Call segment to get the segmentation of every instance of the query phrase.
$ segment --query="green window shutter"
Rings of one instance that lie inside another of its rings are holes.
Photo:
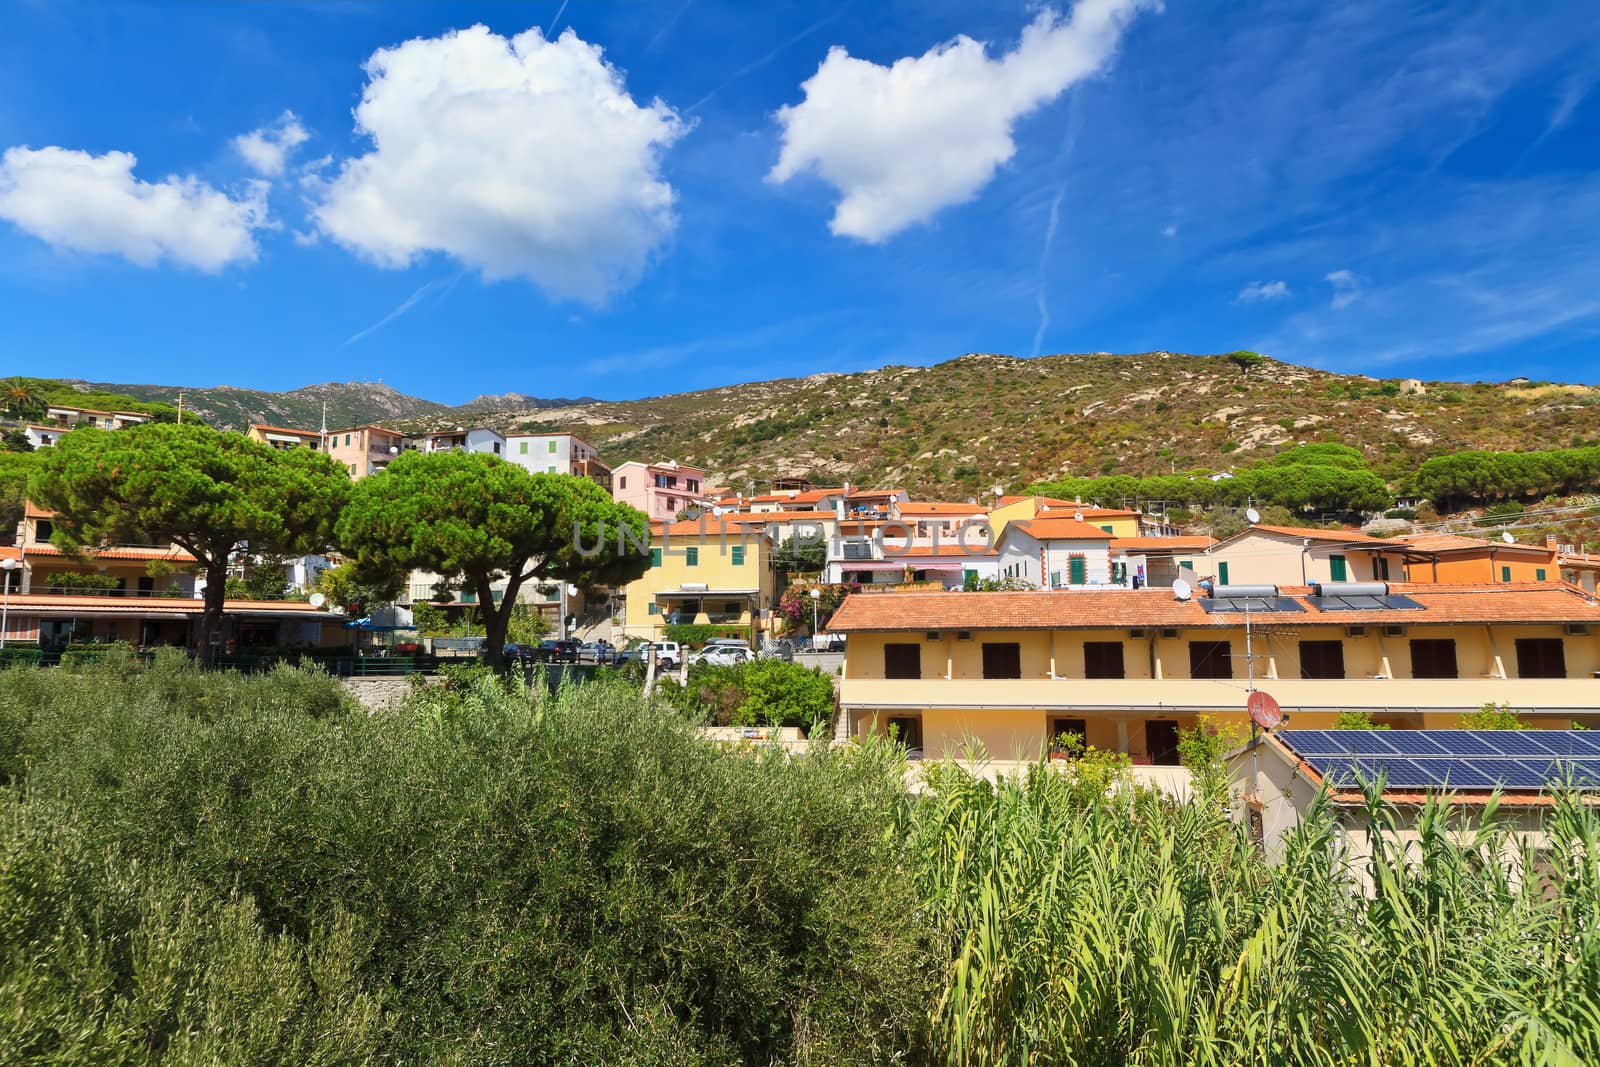
[[[698,566],[699,556],[699,551],[697,547],[690,547],[685,549],[685,566],[692,567]]]
[[[548,451],[552,454],[556,453],[558,449],[557,443],[554,439],[548,442]]]
[[[1229,584],[1229,565],[1227,561],[1223,561],[1218,563],[1218,579],[1220,584]]]
[[[1536,568],[1536,580],[1541,581],[1545,581],[1546,579],[1547,573],[1545,568]]]
[[[1342,555],[1332,555],[1329,559],[1331,581],[1347,581],[1347,572],[1346,557]]]
[[[468,604],[473,604],[477,603],[477,593],[474,591],[468,591],[464,590],[461,595],[461,602]]]
[[[1111,525],[1101,525],[1099,528],[1104,532],[1111,534],[1114,532],[1114,527]]]
[[[1186,569],[1193,570],[1193,560],[1179,560],[1178,563],[1180,569]]]
[[[1389,560],[1385,557],[1379,557],[1377,561],[1378,578],[1381,580],[1388,580],[1390,576]]]
[[[528,442],[524,441],[520,443],[520,454],[525,455],[528,453]]]
[[[661,610],[659,604],[652,602],[647,606],[647,614],[652,615],[659,615]]]
[[[1061,582],[1061,576],[1059,571],[1050,571],[1049,581],[1051,588],[1056,588],[1060,586]]]
[[[1511,569],[1508,565],[1501,568],[1501,581],[1509,583],[1511,580]]]
[[[662,567],[662,549],[658,547],[650,549],[651,557],[651,567]]]
[[[745,550],[744,546],[736,546],[731,547],[731,561],[733,566],[742,566],[745,562]]]
[[[1086,559],[1081,556],[1073,556],[1069,558],[1068,576],[1070,585],[1085,585],[1087,580],[1086,569]]]

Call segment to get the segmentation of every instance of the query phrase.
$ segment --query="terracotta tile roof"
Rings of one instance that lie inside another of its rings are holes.
[[[939,593],[899,593],[848,597],[829,625],[835,632],[904,631],[940,629],[999,630],[1147,627],[1239,627],[1242,617],[1231,613],[1207,614],[1199,600],[1178,601],[1167,588],[1134,590],[1077,590],[1062,592]],[[1296,626],[1476,623],[1600,623],[1600,603],[1571,586],[1555,583],[1524,582],[1493,585],[1435,586],[1417,583],[1392,583],[1390,589],[1413,597],[1425,610],[1320,611],[1308,598],[1298,598],[1306,610],[1279,618]]]
[[[97,549],[84,549],[81,555],[89,560],[146,560],[161,559],[176,562],[193,562],[195,557],[185,550],[176,547],[110,546]],[[27,557],[73,558],[72,554],[65,553],[50,543],[28,545],[25,553]]]
[[[1111,539],[1111,533],[1068,515],[1041,515],[1032,519],[1018,520],[1008,524],[1001,535],[1002,539],[1010,535],[1011,531],[1016,530],[1029,534],[1040,540],[1094,540],[1105,541]]]
[[[837,521],[835,513],[831,510],[810,511],[804,510],[784,510],[761,513],[744,513],[728,514],[715,517],[727,522],[746,524],[777,523],[793,521],[821,521],[832,522]]]
[[[940,502],[908,502],[897,505],[901,515],[925,515],[962,514],[966,515],[985,514],[988,509],[982,505],[962,503]]]
[[[1246,536],[1252,531],[1260,531],[1285,536],[1330,542],[1371,543],[1394,543],[1348,528],[1336,529],[1306,528],[1258,524],[1227,540],[1231,541],[1238,537]]]
[[[1548,546],[1524,543],[1509,544],[1495,540],[1476,538],[1447,533],[1437,534],[1411,535],[1392,539],[1400,547],[1408,547],[1425,552],[1475,552],[1490,549],[1509,551],[1529,550],[1544,554],[1550,551]]]
[[[1114,549],[1145,552],[1166,550],[1186,552],[1203,552],[1217,543],[1212,537],[1201,535],[1182,535],[1180,536],[1146,536],[1113,538],[1110,545]]]
[[[53,594],[23,594],[13,593],[9,599],[11,613],[64,608],[83,609],[86,613],[98,609],[119,609],[151,613],[200,613],[203,609],[203,600],[195,597],[77,595]],[[225,602],[225,612],[246,613],[253,611],[289,611],[311,615],[343,615],[327,608],[316,608],[306,601],[259,601],[230,599]]]

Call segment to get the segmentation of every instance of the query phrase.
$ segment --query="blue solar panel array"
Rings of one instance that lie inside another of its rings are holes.
[[[1387,595],[1328,595],[1307,597],[1308,602],[1316,606],[1319,610],[1328,612],[1343,611],[1420,610],[1425,610],[1424,606],[1410,597],[1396,594]]]
[[[1600,788],[1600,731],[1340,730],[1283,730],[1274,735],[1335,787],[1348,787],[1381,778],[1390,789],[1533,790],[1571,785],[1581,788]]]
[[[1212,597],[1202,598],[1199,602],[1206,613],[1287,613],[1304,612],[1304,607],[1292,597]]]

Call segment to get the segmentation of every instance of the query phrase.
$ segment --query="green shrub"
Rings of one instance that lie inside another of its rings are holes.
[[[1491,703],[1481,705],[1478,711],[1460,716],[1460,728],[1475,730],[1522,730],[1530,728],[1508,705]]]
[[[1370,712],[1363,710],[1346,710],[1337,714],[1333,726],[1334,730],[1385,730],[1390,729],[1389,725],[1375,722]]]
[[[50,573],[45,578],[45,585],[53,591],[89,595],[122,587],[123,580],[108,574],[95,572],[68,571]]]

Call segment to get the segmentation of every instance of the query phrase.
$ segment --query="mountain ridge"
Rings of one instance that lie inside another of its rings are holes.
[[[501,431],[576,431],[596,445],[607,462],[674,459],[707,468],[709,482],[747,490],[779,476],[804,476],[820,482],[894,482],[923,495],[971,496],[1065,475],[1136,474],[1243,466],[1301,442],[1338,441],[1359,447],[1379,471],[1397,476],[1431,455],[1468,448],[1527,449],[1579,444],[1599,421],[1600,387],[1532,382],[1460,383],[1341,374],[1245,353],[1202,355],[1159,351],[1133,354],[1090,353],[1023,357],[973,352],[929,366],[899,365],[723,386],[631,401],[529,397],[522,393],[488,394],[454,407],[397,392],[378,383],[328,383],[280,393],[228,389],[185,390],[186,408],[224,427],[272,420],[314,429],[320,422],[320,400],[329,399],[329,428],[336,426],[335,410],[349,422],[384,421],[411,432],[458,425],[466,418]],[[148,399],[175,402],[177,387],[96,385]]]

